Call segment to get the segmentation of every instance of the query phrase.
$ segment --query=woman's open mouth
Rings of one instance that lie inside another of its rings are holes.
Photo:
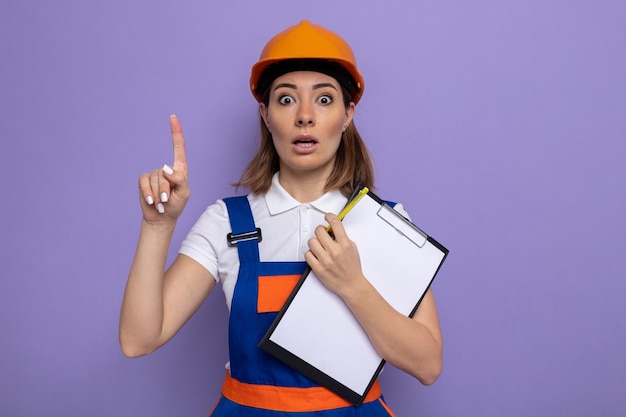
[[[296,137],[293,143],[295,148],[297,152],[303,153],[307,153],[313,151],[318,143],[318,142],[313,136],[309,135],[301,135]]]

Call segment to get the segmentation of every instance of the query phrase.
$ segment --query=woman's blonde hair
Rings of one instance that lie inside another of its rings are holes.
[[[365,144],[357,130],[353,120],[344,132],[337,152],[333,169],[326,183],[325,191],[339,189],[344,195],[349,196],[359,184],[363,185],[373,190],[374,180],[373,165]],[[234,184],[236,187],[245,186],[255,193],[266,193],[270,188],[273,176],[279,169],[279,156],[274,146],[271,133],[261,117],[260,124],[260,143],[256,154],[246,168],[239,181]],[[342,87],[344,104],[347,108],[350,104],[350,94]],[[261,100],[267,107],[269,103],[269,87]]]

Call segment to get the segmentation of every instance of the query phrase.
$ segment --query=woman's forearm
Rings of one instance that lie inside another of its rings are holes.
[[[433,384],[440,374],[442,367],[442,342],[433,294],[428,291],[413,318],[404,316],[391,307],[382,297],[369,282],[365,280],[364,284],[348,295],[344,295],[345,302],[360,322],[378,353],[389,363],[413,376],[426,385]]]
[[[144,355],[151,352],[160,346],[163,325],[164,311],[163,281],[168,251],[172,235],[175,228],[175,223],[164,223],[154,224],[142,221],[140,235],[134,259],[130,271],[121,309],[119,334],[121,347],[124,354],[131,357]]]

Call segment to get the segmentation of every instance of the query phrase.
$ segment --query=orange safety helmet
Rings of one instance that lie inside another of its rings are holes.
[[[265,91],[261,91],[260,87],[264,71],[273,64],[291,60],[300,61],[305,60],[330,62],[337,64],[351,76],[354,86],[351,92],[351,99],[356,105],[362,96],[364,88],[364,81],[362,74],[358,71],[354,54],[348,43],[336,34],[307,20],[303,20],[298,25],[292,26],[276,35],[267,43],[262,52],[258,62],[254,64],[251,71],[250,86],[253,96],[260,102]]]

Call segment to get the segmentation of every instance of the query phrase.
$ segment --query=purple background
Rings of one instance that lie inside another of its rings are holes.
[[[119,307],[140,224],[136,182],[139,175],[172,160],[168,115],[179,114],[187,137],[192,198],[175,234],[171,255],[205,206],[234,192],[231,187],[257,147],[257,107],[248,90],[249,69],[267,40],[275,33],[306,17],[342,34],[353,46],[366,81],[365,97],[357,108],[357,124],[374,155],[380,196],[404,202],[415,222],[452,251],[435,283],[445,341],[444,372],[436,384],[428,388],[389,366],[381,376],[386,397],[399,416],[622,416],[626,414],[626,320],[624,251],[626,247],[625,135],[626,129],[626,4],[618,0],[577,0],[391,2],[375,1],[107,1],[7,2],[0,4],[0,177],[4,183],[1,203],[0,298],[0,416],[207,416],[218,396],[226,357],[226,308],[220,288],[169,345],[147,358],[124,359],[116,342]]]

